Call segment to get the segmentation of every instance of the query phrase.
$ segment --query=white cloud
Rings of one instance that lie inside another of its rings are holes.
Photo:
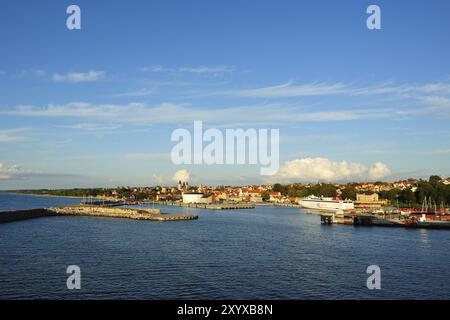
[[[303,111],[297,107],[291,107],[279,104],[271,104],[242,106],[223,108],[201,108],[169,103],[163,103],[153,107],[142,103],[132,103],[123,105],[113,104],[102,104],[98,105],[81,102],[74,102],[63,105],[49,105],[42,108],[34,106],[20,106],[8,111],[0,111],[0,114],[40,117],[65,117],[86,118],[113,122],[130,123],[191,123],[195,120],[226,123],[235,123],[237,117],[241,122],[261,123],[292,122],[325,121],[341,121],[392,117],[393,111],[384,109],[316,111],[311,112]]]
[[[7,166],[0,162],[0,180],[7,180],[11,179],[18,173],[22,171],[21,168],[16,165]]]
[[[422,86],[421,89],[425,92],[430,93],[449,94],[450,94],[450,84],[444,83],[432,83]]]
[[[199,67],[183,67],[179,69],[179,72],[193,73],[200,74],[216,74],[233,72],[235,68],[223,66],[217,66],[209,67],[205,66],[201,66]]]
[[[340,82],[332,83],[317,82],[295,85],[295,82],[291,80],[284,84],[259,88],[253,89],[228,91],[212,94],[215,95],[228,95],[244,97],[269,98],[282,98],[297,97],[316,96],[339,95],[350,95],[352,96],[363,95],[390,94],[388,93],[399,94],[413,90],[413,88],[405,86],[391,86],[387,84],[383,84],[365,87],[357,87],[352,84],[348,84]]]
[[[265,87],[256,89],[233,91],[235,92],[228,92],[234,95],[246,97],[257,97],[261,98],[276,97],[291,97],[306,96],[327,95],[343,93],[349,91],[349,87],[342,83],[327,84],[325,83],[316,83],[300,85],[294,85],[294,81],[290,81],[286,83],[281,85]]]
[[[420,99],[421,95],[433,94],[448,95],[450,94],[450,84],[442,82],[438,82],[434,83],[431,83],[419,85],[415,84],[391,85],[391,83],[387,83],[375,86],[368,87],[362,88],[356,88],[350,92],[355,95],[387,94],[391,93],[393,94],[404,95],[410,98],[415,97]]]
[[[137,90],[135,91],[125,92],[117,94],[115,94],[111,97],[116,98],[121,98],[138,97],[142,97],[151,95],[154,93],[154,89],[149,89],[145,88],[143,89]]]
[[[380,179],[389,176],[390,172],[386,165],[381,163],[377,163],[369,169],[365,165],[358,163],[350,163],[346,161],[337,162],[326,158],[321,158],[301,158],[285,162],[280,168],[277,174],[269,179],[275,181],[286,182],[305,181],[312,182],[321,181],[330,182],[341,181],[364,180],[368,178],[375,179]]]
[[[146,67],[140,68],[141,71],[146,72],[160,73],[173,74],[187,73],[194,74],[209,74],[218,75],[224,73],[229,73],[234,71],[235,69],[234,67],[220,66],[207,66],[189,67],[171,68],[167,68],[160,65],[153,65]]]
[[[140,68],[140,71],[145,72],[163,73],[172,73],[176,71],[177,70],[173,69],[166,68],[160,65],[151,65],[153,66],[149,66]]]
[[[334,83],[316,82],[301,84],[296,84],[292,80],[282,84],[252,89],[238,90],[231,90],[212,93],[208,95],[219,95],[260,98],[282,98],[297,97],[316,96],[339,95],[357,96],[364,95],[392,95],[398,98],[419,98],[423,95],[432,94],[437,94],[446,95],[450,94],[450,84],[446,83],[432,83],[420,85],[405,84],[399,85],[395,85],[390,82],[386,82],[369,86],[357,86],[351,83],[336,82]]]
[[[55,127],[57,127],[67,129],[73,129],[92,132],[98,132],[113,131],[122,127],[119,125],[109,125],[94,123],[77,123],[79,124],[69,125],[59,125]]]
[[[186,169],[183,169],[176,172],[175,173],[173,177],[173,180],[178,183],[180,181],[185,182],[189,182],[190,178],[190,174],[189,173]]]
[[[425,91],[446,90],[445,83],[436,83],[418,86],[391,86],[385,83],[378,86],[359,88],[352,85],[338,82],[333,84],[319,83],[296,85],[292,81],[282,85],[250,90],[231,91],[227,93],[240,96],[271,97],[313,96],[336,94],[340,93],[352,95],[383,93],[391,92],[395,94],[415,90],[421,94],[392,106],[390,101],[389,107],[379,107],[387,105],[386,101],[370,100],[370,108],[352,106],[348,108],[342,107],[332,108],[333,105],[313,109],[309,104],[307,108],[297,103],[266,103],[225,107],[216,107],[206,106],[198,107],[186,104],[163,103],[154,106],[143,103],[115,104],[94,104],[83,102],[72,102],[67,104],[42,106],[18,106],[14,108],[1,108],[0,114],[7,114],[21,116],[52,117],[67,117],[86,118],[117,123],[191,123],[195,120],[200,120],[223,124],[234,123],[238,118],[240,122],[257,123],[271,123],[330,121],[348,121],[372,119],[386,119],[424,116],[450,116],[450,101],[448,97],[424,96]],[[137,91],[119,94],[115,97],[145,96],[152,92],[148,88]],[[155,66],[151,70],[166,70],[160,66]],[[199,73],[207,70],[199,68]],[[415,107],[409,107],[413,101]],[[80,80],[85,77],[74,77]]]
[[[0,130],[0,143],[3,142],[14,142],[27,140],[30,138],[19,133],[21,133],[30,129],[28,128],[18,128],[16,129]]]
[[[430,97],[425,97],[421,100],[425,103],[431,106],[432,107],[437,107],[450,108],[450,99],[444,97],[434,96],[428,96]]]
[[[380,162],[377,162],[369,169],[368,174],[369,178],[370,178],[373,180],[380,180],[391,175],[391,172],[389,168],[384,164]]]
[[[445,97],[437,96],[428,96],[422,98],[421,101],[425,104],[424,108],[417,110],[413,110],[408,113],[417,116],[429,115],[440,118],[450,118],[450,99]]]
[[[134,110],[140,109],[144,106],[140,104],[116,105],[95,105],[83,102],[73,102],[62,105],[55,105],[51,104],[45,107],[25,106],[18,106],[12,111],[4,111],[0,113],[20,116],[41,117],[66,117],[109,118],[116,118],[126,114],[127,113]]]
[[[83,72],[71,72],[64,74],[59,74],[57,73],[53,75],[53,80],[57,82],[68,82],[73,83],[98,81],[104,79],[106,73],[103,71],[95,71],[91,70],[93,71]]]
[[[82,178],[84,179],[79,181],[86,181],[87,177],[75,174],[57,173],[49,173],[45,172],[35,171],[28,169],[23,168],[17,165],[11,165],[7,166],[0,162],[0,181],[2,180],[6,181],[11,180],[25,180],[32,181],[36,179],[61,179],[64,181],[72,181],[76,178]],[[30,186],[28,182],[24,188],[28,188]]]

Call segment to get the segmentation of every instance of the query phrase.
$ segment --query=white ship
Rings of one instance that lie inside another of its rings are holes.
[[[339,197],[317,197],[312,195],[307,197],[300,200],[299,203],[303,208],[314,209],[318,210],[331,211],[337,211],[350,210],[354,209],[354,204],[352,200],[344,200]]]

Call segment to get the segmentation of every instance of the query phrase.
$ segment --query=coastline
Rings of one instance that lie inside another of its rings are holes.
[[[42,197],[66,198],[77,199],[93,199],[106,200],[110,200],[109,198],[97,197],[91,197],[69,196],[63,196],[48,194],[42,194],[26,193],[11,191],[1,191],[0,189],[0,193],[8,194],[21,195],[29,196]],[[266,203],[254,202],[256,203],[251,203],[255,206],[262,206],[283,207],[296,207],[303,208],[299,205],[293,204],[283,204],[269,203],[271,202]],[[173,205],[168,204],[165,202],[161,202],[155,201],[155,202],[151,204],[169,206],[175,206]]]
[[[0,191],[0,193],[18,195],[32,196],[39,197],[46,197],[63,198],[82,199],[86,198],[87,197],[71,196],[62,196],[47,194],[40,194],[26,193],[10,191]],[[101,199],[103,198],[92,197],[90,198],[97,199]]]

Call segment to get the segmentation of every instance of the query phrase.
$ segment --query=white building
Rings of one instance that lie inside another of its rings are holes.
[[[198,192],[184,192],[182,193],[183,203],[202,204],[208,204],[212,203],[212,195],[206,195],[202,193]]]

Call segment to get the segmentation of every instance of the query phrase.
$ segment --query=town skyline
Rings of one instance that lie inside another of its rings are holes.
[[[325,201],[349,201],[346,203],[354,203],[362,208],[373,207],[379,208],[383,207],[412,208],[421,206],[424,211],[433,206],[435,210],[445,210],[450,200],[450,178],[442,178],[434,174],[428,180],[414,179],[392,182],[364,182],[339,184],[335,183],[310,183],[306,184],[298,183],[284,185],[277,183],[269,185],[223,186],[192,185],[185,181],[179,180],[176,186],[147,186],[143,187],[129,186],[120,186],[113,188],[59,189],[19,190],[11,192],[19,194],[28,194],[42,196],[73,197],[83,198],[82,204],[103,204],[118,205],[126,203],[133,205],[161,204],[166,205],[210,205],[245,206],[245,208],[252,208],[256,205],[275,204],[293,206],[302,205],[302,201],[310,201],[321,198]]]

